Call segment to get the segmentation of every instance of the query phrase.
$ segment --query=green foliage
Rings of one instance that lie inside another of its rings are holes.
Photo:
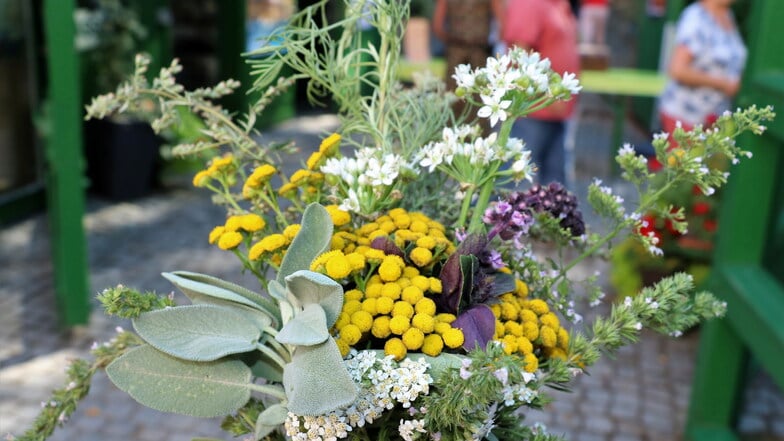
[[[536,391],[541,386],[540,382],[524,371],[519,357],[505,354],[501,345],[491,344],[484,350],[475,350],[469,353],[467,358],[461,360],[461,368],[453,367],[436,378],[430,393],[422,399],[422,404],[427,410],[425,417],[426,425],[431,433],[440,432],[442,440],[454,441],[472,439],[478,433],[483,434],[482,439],[504,439],[501,434],[512,434],[520,430],[519,417],[510,417],[522,404],[518,401],[509,405],[504,405],[504,389],[508,386],[528,387],[532,397],[527,405],[533,408],[540,408],[544,401]],[[502,369],[508,378],[504,381],[499,378],[499,373]],[[524,431],[510,439],[528,439],[518,435]]]
[[[223,416],[238,409],[246,403],[250,397],[251,370],[241,361],[226,358],[216,361],[201,363],[186,361],[166,355],[150,346],[144,345],[127,352],[105,368],[108,376],[116,386],[144,405],[160,411],[177,413],[191,416],[204,417]]]

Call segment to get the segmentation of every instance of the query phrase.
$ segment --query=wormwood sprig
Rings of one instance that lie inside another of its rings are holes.
[[[61,388],[54,390],[49,398],[41,403],[41,411],[27,431],[18,437],[11,436],[9,440],[26,441],[43,441],[49,438],[57,427],[64,425],[76,409],[79,402],[89,393],[92,377],[98,371],[103,369],[130,349],[142,343],[141,339],[134,334],[117,329],[121,331],[111,340],[100,345],[95,344],[91,352],[95,359],[91,362],[83,359],[78,359],[71,361],[66,369],[66,385]]]
[[[722,316],[726,309],[726,303],[718,300],[704,291],[691,296],[694,286],[692,277],[684,273],[679,273],[663,279],[652,287],[644,288],[638,296],[626,298],[623,303],[613,305],[609,317],[600,317],[595,320],[588,334],[575,333],[572,340],[571,351],[571,361],[581,367],[587,367],[595,363],[603,353],[612,355],[622,346],[638,341],[641,330],[645,327],[678,337],[685,330],[703,320]]]
[[[124,318],[135,318],[144,312],[175,306],[172,294],[164,297],[152,292],[142,293],[136,290],[120,285],[113,288],[107,288],[96,297],[103,306],[106,314]]]

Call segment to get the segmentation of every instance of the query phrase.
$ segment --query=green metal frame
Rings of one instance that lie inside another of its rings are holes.
[[[747,367],[751,356],[770,374],[779,386],[784,389],[784,302],[784,286],[773,274],[782,274],[784,268],[771,268],[766,260],[771,245],[781,243],[779,223],[782,212],[780,192],[784,184],[784,119],[780,114],[763,137],[745,137],[738,142],[752,151],[753,157],[735,168],[723,199],[719,221],[720,228],[709,287],[728,303],[728,313],[724,319],[707,323],[703,328],[686,432],[687,438],[695,441],[738,441],[734,429]],[[777,50],[784,41],[784,34],[776,30],[784,16],[777,0],[754,0],[747,24],[756,28],[749,41],[750,56],[742,91],[737,100],[740,106],[777,104],[784,101],[784,63]]]
[[[84,176],[85,164],[82,153],[81,88],[78,56],[74,50],[75,25],[72,19],[76,0],[44,0],[45,43],[48,53],[48,95],[51,107],[51,133],[46,141],[47,191],[55,290],[62,325],[69,326],[87,323],[90,309],[88,288],[85,231],[82,222],[85,205],[84,191],[86,184]]]

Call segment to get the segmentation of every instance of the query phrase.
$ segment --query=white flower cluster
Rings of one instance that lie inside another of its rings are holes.
[[[352,351],[345,362],[350,375],[359,386],[359,398],[348,408],[334,411],[327,415],[315,416],[298,416],[290,412],[285,422],[286,433],[293,440],[306,441],[332,441],[347,437],[354,427],[362,427],[373,422],[380,417],[385,410],[391,410],[399,403],[404,408],[410,408],[413,402],[421,395],[427,395],[433,379],[427,372],[430,366],[425,360],[416,361],[405,359],[397,364],[390,355],[380,360],[374,351]],[[401,423],[400,428],[411,435],[415,431],[420,431],[415,419],[406,424]]]
[[[532,179],[533,170],[530,161],[530,151],[524,150],[525,144],[521,139],[510,137],[505,145],[500,145],[497,141],[497,133],[492,133],[486,138],[478,136],[478,126],[462,125],[455,128],[445,127],[442,132],[442,140],[430,143],[422,147],[415,160],[420,166],[427,168],[430,173],[440,166],[445,166],[445,172],[462,183],[471,182],[471,176],[476,175],[477,166],[486,166],[494,162],[503,163],[510,161],[514,161],[511,167],[516,179]]]
[[[542,98],[562,99],[567,100],[574,94],[578,93],[581,88],[575,74],[566,72],[562,75],[552,71],[550,61],[536,52],[528,52],[516,46],[500,57],[489,57],[485,66],[472,70],[470,65],[461,65],[456,68],[454,76],[459,92],[478,93],[483,104],[477,116],[490,119],[491,126],[495,126],[499,120],[505,121],[513,101],[509,99],[508,92],[519,92],[526,96],[528,102]]]
[[[346,197],[340,205],[340,209],[347,211],[357,212],[361,210],[363,201],[381,196],[387,188],[393,186],[404,167],[410,168],[400,155],[389,153],[381,155],[377,149],[365,148],[356,150],[354,158],[329,158],[319,170],[326,175],[337,177],[342,183],[342,187],[346,188]]]

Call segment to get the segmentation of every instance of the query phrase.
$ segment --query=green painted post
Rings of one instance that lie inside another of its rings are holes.
[[[86,244],[82,220],[85,209],[85,180],[83,174],[85,164],[82,154],[82,124],[81,93],[78,56],[74,47],[75,26],[72,18],[76,0],[45,0],[44,7],[45,41],[48,54],[48,79],[51,110],[50,114],[52,131],[46,143],[48,213],[50,222],[51,242],[56,294],[62,325],[69,326],[87,323],[90,309],[88,290]]]
[[[691,393],[691,400],[686,431],[688,439],[703,441],[712,440],[736,440],[730,428],[734,426],[737,412],[737,405],[743,388],[748,359],[748,352],[740,338],[733,330],[727,319],[708,322],[701,327],[700,343],[697,366]]]
[[[221,80],[232,78],[240,81],[245,77],[244,73],[247,68],[244,58],[240,55],[245,51],[247,0],[221,0],[218,7],[218,46],[219,76]],[[245,97],[239,91],[225,98],[225,106],[232,112],[248,110],[245,104]]]

